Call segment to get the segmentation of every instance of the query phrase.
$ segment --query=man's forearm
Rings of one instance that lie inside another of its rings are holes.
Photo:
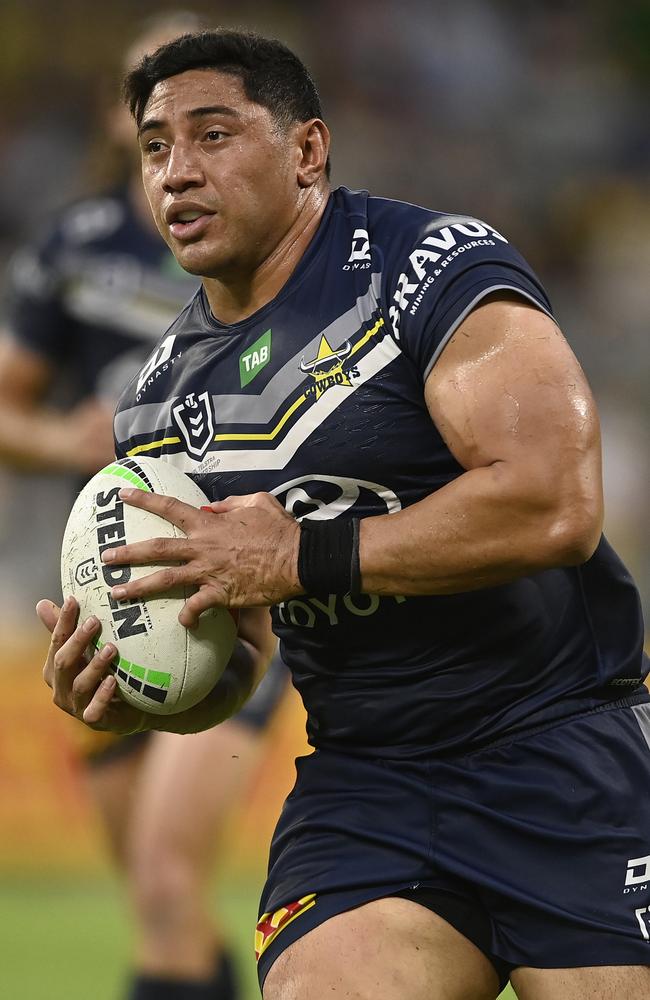
[[[17,407],[0,406],[0,461],[22,471],[47,471],[61,468],[63,462],[62,453],[63,435],[61,431],[61,415],[53,410],[23,410]]]
[[[495,586],[552,566],[578,564],[591,556],[601,531],[599,505],[591,503],[591,492],[544,480],[530,470],[527,476],[509,469],[504,462],[470,470],[432,495],[396,514],[366,518],[360,524],[360,561],[363,590],[368,593],[414,595],[454,593]]]

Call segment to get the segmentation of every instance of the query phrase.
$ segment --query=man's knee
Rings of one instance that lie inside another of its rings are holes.
[[[201,895],[201,879],[188,858],[171,849],[164,850],[160,847],[150,853],[136,849],[130,854],[128,881],[135,909],[141,919],[155,924],[182,924],[187,917],[188,911],[194,909],[196,899]]]

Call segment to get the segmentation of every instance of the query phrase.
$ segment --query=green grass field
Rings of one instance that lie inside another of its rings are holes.
[[[103,876],[96,883],[6,879],[0,885],[0,939],[2,943],[2,961],[0,967],[0,997],[7,1000],[123,1000],[129,959],[129,926],[125,919],[119,890]],[[260,1000],[251,948],[259,886],[233,883],[219,890],[220,909],[237,949],[245,991],[244,1000]],[[506,989],[501,1000],[516,1000],[514,993]]]

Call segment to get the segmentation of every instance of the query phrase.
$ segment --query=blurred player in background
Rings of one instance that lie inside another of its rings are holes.
[[[158,339],[197,287],[197,281],[180,268],[157,232],[143,191],[134,125],[126,107],[116,102],[107,115],[102,144],[105,157],[112,153],[122,168],[120,180],[98,195],[81,201],[66,210],[40,244],[18,253],[11,266],[8,326],[0,345],[0,457],[7,465],[33,471],[50,470],[89,476],[113,458],[112,414],[123,385],[141,368]],[[243,790],[257,760],[261,733],[285,689],[288,673],[279,660],[237,719],[193,737],[159,733],[117,738],[75,726],[75,735],[88,766],[88,782],[105,826],[116,863],[125,876],[136,919],[135,975],[129,1000],[232,1000],[239,996],[233,963],[219,928],[214,925],[206,897],[222,819],[233,798]],[[166,40],[199,27],[198,18],[185,12],[164,15],[147,23],[127,54],[127,67]],[[72,378],[80,401],[69,410],[56,410],[44,402],[47,392],[61,374]]]

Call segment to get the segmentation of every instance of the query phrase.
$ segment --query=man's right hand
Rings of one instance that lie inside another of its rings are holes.
[[[38,616],[52,636],[43,672],[44,681],[52,690],[55,705],[94,729],[126,734],[142,731],[149,728],[147,713],[125,702],[118,694],[116,681],[111,671],[111,663],[117,652],[116,647],[110,642],[88,660],[85,652],[99,630],[99,621],[92,617],[78,624],[79,606],[73,597],[68,597],[60,609],[52,601],[40,600],[36,608]]]

